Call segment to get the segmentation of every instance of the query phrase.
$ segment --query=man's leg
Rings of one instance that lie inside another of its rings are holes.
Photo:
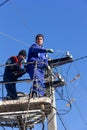
[[[13,99],[17,99],[18,98],[17,95],[16,88],[16,84],[14,83],[10,84],[6,84],[5,86],[7,91],[7,96],[12,98]]]

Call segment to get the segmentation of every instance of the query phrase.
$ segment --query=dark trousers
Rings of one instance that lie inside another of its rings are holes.
[[[7,91],[7,96],[11,97],[13,99],[17,99],[16,84],[14,83],[10,84],[5,84],[5,87]]]
[[[17,95],[16,87],[16,83],[9,83],[5,84],[5,87],[7,91],[7,96],[12,98],[13,99],[17,99],[18,98]],[[11,77],[7,78],[9,77],[4,76],[4,78],[3,78],[5,82],[9,82],[14,81]],[[15,81],[16,81],[16,80],[15,79]]]

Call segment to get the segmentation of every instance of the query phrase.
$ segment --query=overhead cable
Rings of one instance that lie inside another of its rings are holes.
[[[29,44],[26,43],[22,41],[18,40],[15,38],[5,33],[1,32],[0,33],[0,34],[4,36],[9,38],[10,39],[22,44],[29,47]]]
[[[78,58],[73,61],[73,62],[76,61],[81,60],[87,58],[87,56],[83,56],[83,57]]]
[[[3,1],[1,4],[0,2],[0,7],[7,3],[9,0],[7,0]]]
[[[21,21],[23,23],[27,30],[33,34],[34,34],[33,30],[29,27],[29,22],[27,22],[23,16],[23,14],[22,14],[20,9],[19,8],[15,3],[14,1],[11,1],[11,3],[13,7],[17,13],[17,14]]]
[[[68,126],[66,127],[68,128],[66,128],[64,120],[62,119],[58,111],[55,107],[52,108],[56,110],[56,114],[57,114],[61,122],[63,127],[64,127],[65,130],[69,130]]]

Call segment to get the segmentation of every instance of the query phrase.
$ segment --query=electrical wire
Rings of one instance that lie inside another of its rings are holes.
[[[8,37],[8,38],[13,40],[24,45],[29,47],[30,45],[26,43],[15,38],[5,33],[1,32],[0,33],[0,34],[6,37]],[[78,61],[83,59],[87,58],[87,56],[84,56],[73,60],[72,62]]]
[[[87,56],[83,56],[83,57],[78,58],[74,60],[74,62],[80,60],[87,58]]]
[[[1,32],[0,31],[0,35],[2,35],[10,39],[22,44],[28,47],[29,47],[29,44],[26,43],[15,38],[5,33]]]
[[[65,130],[67,130],[66,126],[65,125],[63,120],[57,110],[57,114]],[[68,130],[69,130],[69,129],[68,128]]]
[[[42,123],[42,130],[44,130],[44,123]]]
[[[34,34],[33,30],[30,28],[28,23],[30,22],[27,22],[23,16],[24,15],[20,13],[22,12],[19,10],[19,6],[18,8],[14,1],[11,1],[11,3],[13,7],[17,13],[17,15],[21,20],[21,21],[24,25],[27,30],[33,34]]]
[[[79,113],[82,120],[86,126],[87,128],[87,122],[82,113],[79,107],[76,102],[74,104],[76,108]]]
[[[70,96],[67,85],[65,85],[65,88],[67,96],[69,101],[71,100]],[[71,63],[68,68],[66,76],[66,83],[68,81],[68,77],[69,73],[72,63]]]
[[[7,130],[2,126],[0,126],[4,129],[2,130]]]
[[[0,2],[0,7],[7,3],[9,0],[7,0],[3,1],[1,4]]]
[[[60,115],[64,115],[71,111],[72,105],[71,106],[71,101],[68,97],[64,97],[64,95],[60,95],[62,94],[58,92],[57,89],[55,89],[57,93],[60,98],[56,99],[56,101],[62,101],[70,105],[69,106],[69,107],[66,111],[65,107],[60,109],[59,112]],[[65,105],[64,104],[64,106],[65,106]]]
[[[56,114],[57,114],[65,130],[69,130],[68,126],[67,129],[65,125],[65,124],[58,111],[55,107],[52,108],[56,110]]]

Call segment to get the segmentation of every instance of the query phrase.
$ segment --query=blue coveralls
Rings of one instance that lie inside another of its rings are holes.
[[[47,67],[48,63],[48,58],[46,56],[46,49],[43,48],[43,46],[40,46],[36,43],[32,45],[29,49],[27,62],[29,62],[31,63],[27,65],[27,73],[29,73],[30,77],[33,81],[33,88],[32,92],[37,94],[37,96],[44,96],[46,88],[44,84],[44,69]]]
[[[21,68],[21,65],[18,60],[18,57],[16,56],[12,56],[14,57],[11,57],[7,60],[6,65],[9,65],[5,67],[5,69],[3,79],[5,82],[10,82],[17,81],[17,79],[23,75],[23,73],[24,75],[26,71],[24,70],[26,69]],[[11,98],[12,99],[17,99],[18,97],[17,96],[16,87],[16,83],[7,83],[9,84],[5,84],[5,87],[7,91],[7,97]],[[16,64],[14,63],[18,63],[19,64]],[[10,65],[13,64],[14,64],[16,65]]]

